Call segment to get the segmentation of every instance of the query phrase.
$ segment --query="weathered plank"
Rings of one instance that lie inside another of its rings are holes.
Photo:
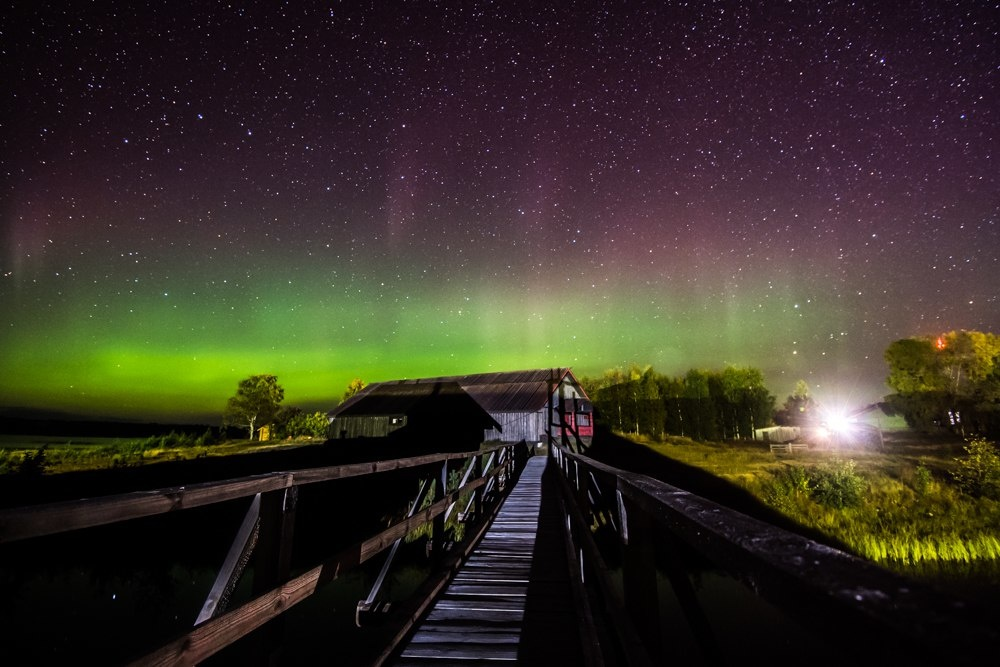
[[[577,623],[562,540],[555,542],[560,548],[555,550],[551,537],[561,535],[562,527],[560,515],[542,514],[542,475],[546,462],[544,456],[530,459],[517,484],[501,508],[489,530],[415,631],[393,664],[397,667],[433,664],[437,667],[504,662],[537,662],[540,652],[546,654],[545,664],[559,660],[567,664],[579,664],[579,647],[572,633],[553,632],[553,628],[575,628]],[[573,647],[566,651],[567,641]]]

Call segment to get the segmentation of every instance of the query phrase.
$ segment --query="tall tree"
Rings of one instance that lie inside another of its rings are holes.
[[[941,368],[948,381],[949,391],[956,396],[971,396],[994,370],[996,359],[1000,354],[1000,336],[976,331],[953,331],[939,337],[936,342],[941,362]]]
[[[754,437],[754,430],[767,423],[774,406],[774,397],[765,389],[763,374],[759,369],[748,367],[743,368],[728,366],[722,371],[722,386],[728,409],[732,416],[733,436],[737,438],[750,439]]]
[[[687,422],[691,428],[689,436],[698,440],[711,440],[716,438],[718,432],[715,412],[711,390],[712,371],[692,368],[684,375],[685,399],[687,410]]]
[[[224,423],[248,427],[250,440],[253,440],[258,427],[269,423],[277,415],[280,403],[284,397],[284,390],[277,382],[276,376],[267,374],[251,376],[239,382],[236,394],[228,400],[224,416]]]
[[[626,430],[625,425],[627,421],[627,405],[626,400],[628,376],[618,368],[605,370],[600,382],[602,388],[599,394],[601,399],[599,403],[595,402],[601,412],[601,418],[612,424],[614,429],[622,432]]]
[[[346,389],[342,400],[346,400],[355,395],[367,386],[367,383],[360,378],[354,378],[349,383]]]
[[[895,341],[889,345],[884,355],[890,373],[886,383],[896,392],[887,398],[887,403],[903,415],[911,426],[922,428],[945,427],[965,434],[968,430],[984,434],[994,434],[1000,430],[1000,335],[975,331],[952,331],[938,336],[919,336]]]
[[[797,425],[815,414],[817,407],[816,402],[811,396],[808,385],[804,380],[798,380],[792,394],[787,397],[781,409],[776,412],[773,420],[780,425]]]
[[[683,409],[686,390],[683,377],[658,376],[659,394],[664,405],[664,426],[665,432],[682,436],[690,435],[689,430],[686,426]]]
[[[887,384],[899,394],[906,395],[934,391],[947,391],[948,384],[942,368],[942,359],[939,353],[944,341],[936,342],[928,337],[899,339],[890,344],[883,355],[890,371]]]

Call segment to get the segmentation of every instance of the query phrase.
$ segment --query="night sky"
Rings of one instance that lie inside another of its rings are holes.
[[[819,401],[864,404],[888,394],[883,352],[894,339],[961,329],[1000,332],[1000,5],[996,2],[508,2],[253,3],[15,2],[2,15],[3,96],[0,217],[0,405],[159,420],[218,419],[241,377],[272,372],[286,389],[286,404],[319,409],[333,408],[353,376],[369,381],[569,365],[579,377],[634,363],[671,375],[732,365],[758,367],[780,402],[804,378]]]

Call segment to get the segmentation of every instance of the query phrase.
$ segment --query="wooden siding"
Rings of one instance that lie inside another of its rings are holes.
[[[333,420],[330,424],[328,430],[328,439],[350,439],[364,437],[386,437],[391,433],[406,426],[407,422],[407,415],[342,415]]]
[[[499,433],[492,429],[485,431],[484,436],[484,441],[498,440],[504,442],[515,443],[523,440],[530,443],[543,441],[545,436],[545,411],[523,413],[491,413],[492,417],[501,425],[502,429]]]

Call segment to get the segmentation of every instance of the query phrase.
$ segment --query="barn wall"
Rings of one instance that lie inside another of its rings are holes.
[[[484,431],[484,441],[495,440],[514,443],[524,440],[528,442],[537,442],[542,440],[545,432],[545,411],[530,413],[491,413],[491,416],[502,426],[502,432],[498,433],[492,429]]]
[[[564,399],[569,400],[575,397],[576,398],[583,399],[583,393],[576,385],[570,382],[563,382],[561,386],[556,388],[556,395],[557,397],[561,395]]]
[[[364,437],[385,437],[391,433],[407,425],[407,417],[403,415],[343,415],[334,418],[330,423],[328,430],[328,439],[350,439]]]

